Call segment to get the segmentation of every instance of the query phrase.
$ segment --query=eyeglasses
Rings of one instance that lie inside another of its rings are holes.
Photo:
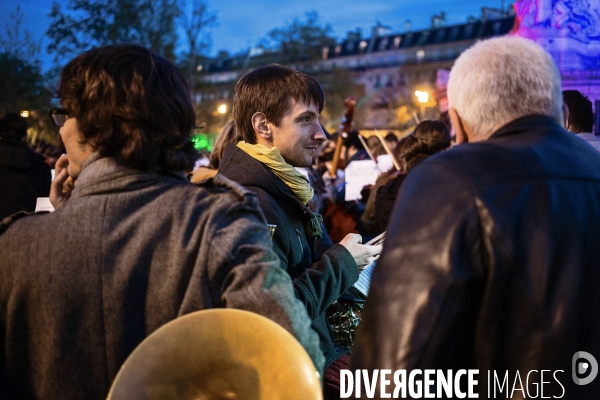
[[[48,111],[53,124],[58,127],[62,127],[66,121],[69,117],[67,110],[66,110],[62,108],[53,108]]]

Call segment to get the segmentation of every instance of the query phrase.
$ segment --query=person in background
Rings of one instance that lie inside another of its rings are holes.
[[[403,173],[403,169],[401,167],[398,171],[395,166],[390,169],[380,174],[376,181],[375,185],[370,188],[367,199],[365,203],[365,208],[360,218],[360,232],[364,237],[373,238],[384,231],[375,225],[375,208],[376,194],[379,188],[386,184],[391,179],[396,176]],[[397,160],[400,160],[405,149],[409,142],[410,134],[398,141],[392,153]]]
[[[567,108],[568,112],[565,113],[565,125],[566,129],[584,140],[600,152],[600,141],[593,133],[593,123],[594,119],[592,103],[589,99],[580,92],[576,90],[566,90],[562,92],[563,96],[563,101]]]
[[[399,158],[400,164],[400,170],[393,174],[387,182],[375,190],[375,198],[373,211],[374,215],[374,234],[377,235],[385,231],[392,213],[395,202],[403,182],[409,172],[428,157],[434,154],[449,148],[451,144],[450,130],[442,121],[424,120],[419,123],[412,134],[405,138],[404,148]]]
[[[36,207],[37,197],[49,197],[51,181],[51,171],[44,158],[30,149],[25,141],[28,125],[27,120],[14,112],[4,115],[0,120],[0,220],[19,211],[34,212]]]
[[[193,183],[199,183],[206,179],[213,177],[217,174],[219,163],[223,156],[226,143],[231,143],[236,144],[239,139],[235,129],[235,124],[233,120],[231,120],[224,126],[214,142],[212,150],[209,157],[209,165],[206,167],[202,166],[195,169],[192,174],[190,181]]]
[[[360,133],[355,130],[353,130],[348,133],[347,137],[343,139],[343,145],[344,159],[346,163],[346,166],[353,161],[366,160],[370,159],[368,153],[359,137]]]
[[[379,138],[375,135],[373,135],[364,140],[366,142],[372,156],[377,160],[377,156],[378,157],[382,155],[387,154],[383,145]]]
[[[295,298],[292,283],[272,249],[269,232],[256,195],[220,175],[200,185],[191,184],[184,175],[199,157],[190,139],[196,120],[186,77],[174,64],[147,48],[136,45],[120,44],[92,49],[69,62],[61,72],[58,93],[62,108],[52,109],[53,122],[59,126],[67,154],[59,159],[50,197],[57,211],[5,221],[0,227],[0,339],[0,394],[16,399],[105,399],[122,364],[141,341],[166,323],[193,311],[219,307],[236,308],[260,314],[280,324],[297,338],[311,356],[317,370],[322,371],[324,359],[305,307]]]
[[[600,248],[596,240],[600,235],[600,153],[564,129],[561,77],[550,55],[540,46],[524,38],[506,36],[478,42],[459,56],[450,73],[447,94],[458,145],[425,159],[406,176],[389,224],[383,252],[373,273],[369,293],[353,349],[352,370],[363,369],[372,376],[373,370],[436,370],[448,377],[447,371],[479,370],[472,392],[486,399],[495,379],[490,370],[509,381],[499,398],[536,397],[542,384],[545,398],[596,399],[600,390],[600,378],[584,382],[582,352],[589,354],[587,366],[598,364],[590,357],[600,357],[600,321],[597,317],[600,300],[597,284],[600,280]],[[459,383],[459,391],[440,388],[450,399],[467,387]],[[433,389],[423,384],[423,394]],[[375,393],[381,394],[378,380]]]
[[[390,151],[393,152],[398,144],[399,141],[397,135],[392,132],[388,132],[388,133],[384,138],[385,141]]]

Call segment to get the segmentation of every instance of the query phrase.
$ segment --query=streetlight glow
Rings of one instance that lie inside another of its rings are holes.
[[[24,118],[28,118],[30,114],[30,112],[26,110],[22,111],[21,110],[20,116]]]
[[[424,91],[417,90],[416,92],[415,90],[415,96],[417,97],[420,107],[420,115],[421,119],[425,119],[425,106],[429,99],[429,95],[428,92]]]
[[[417,90],[416,92],[415,90],[415,95],[417,98],[419,103],[427,103],[429,95],[428,92],[422,91]]]
[[[227,110],[227,106],[226,104],[222,104],[218,106],[217,112],[220,114],[226,114]]]

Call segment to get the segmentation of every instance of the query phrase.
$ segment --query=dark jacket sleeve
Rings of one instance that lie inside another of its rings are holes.
[[[311,318],[313,319],[325,312],[328,307],[335,301],[353,284],[358,280],[359,271],[356,263],[350,253],[343,245],[335,244],[323,254],[320,260],[314,263],[299,276],[293,279],[296,295],[305,305]],[[280,248],[274,243],[274,249],[277,254],[281,254]]]
[[[318,336],[312,329],[307,313],[302,304],[295,297],[291,279],[279,266],[279,260],[272,251],[267,227],[254,195],[247,194],[244,203],[234,202],[220,210],[213,218],[209,261],[212,280],[217,282],[221,292],[215,294],[227,308],[235,308],[250,311],[264,316],[276,322],[292,333],[305,349],[319,371],[323,370],[324,358],[320,349]]]
[[[269,204],[270,198],[259,192],[259,202],[268,222],[277,225],[273,239],[273,249],[281,261],[282,267],[288,271],[292,278],[297,298],[305,305],[310,318],[314,319],[323,314],[330,305],[336,300],[353,284],[358,280],[358,266],[349,251],[342,245],[336,244],[323,253],[321,257],[317,262],[311,263],[310,257],[305,254],[310,251],[302,248],[301,239],[290,225],[288,218],[279,207]],[[290,258],[299,251],[303,251],[305,256],[300,264],[296,265]]]
[[[473,346],[476,316],[484,283],[484,267],[488,252],[486,243],[485,212],[468,182],[444,165],[425,163],[409,173],[404,183],[393,213],[382,255],[374,271],[369,293],[362,316],[363,320],[355,341],[352,369],[385,369],[444,368],[448,365],[468,367],[471,363],[468,349]]]

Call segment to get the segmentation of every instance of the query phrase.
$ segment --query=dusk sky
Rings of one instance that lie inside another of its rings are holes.
[[[338,39],[344,37],[348,31],[360,28],[365,37],[370,36],[371,27],[378,21],[391,27],[393,32],[400,32],[405,30],[406,19],[410,19],[412,30],[428,28],[431,16],[444,10],[448,25],[464,22],[468,16],[479,17],[483,6],[498,8],[504,3],[506,8],[514,1],[488,0],[380,0],[375,1],[363,0],[304,0],[300,1],[264,0],[207,0],[210,10],[216,12],[218,17],[218,26],[209,30],[212,37],[211,56],[223,49],[235,53],[255,45],[261,38],[265,38],[271,29],[284,26],[297,18],[304,20],[306,12],[315,10],[319,13],[321,27],[326,23],[331,24],[334,34]],[[32,32],[37,39],[43,37],[50,23],[48,16],[52,5],[52,0],[1,0],[0,5],[0,34],[5,37],[5,25],[18,4],[24,14],[24,27]],[[44,37],[41,56],[47,68],[50,58],[46,53],[47,41]],[[61,1],[63,11],[68,1]]]

